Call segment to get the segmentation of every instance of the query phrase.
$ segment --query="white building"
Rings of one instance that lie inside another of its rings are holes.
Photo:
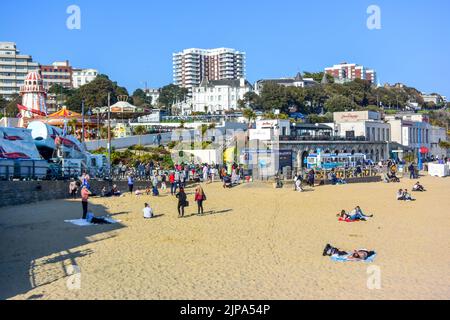
[[[93,69],[73,69],[73,77],[72,81],[73,85],[74,88],[78,88],[93,81],[98,75],[99,73],[97,70]]]
[[[358,111],[354,112],[337,112],[333,114],[334,118],[334,123],[328,125],[334,127],[336,137],[337,136],[351,138],[365,138],[366,141],[378,142],[383,141],[390,141],[391,137],[391,129],[389,124],[381,120],[381,116],[378,112],[366,111]]]
[[[302,87],[300,88],[311,87],[319,84],[311,78],[303,78],[303,76],[299,72],[295,77],[291,78],[266,79],[263,79],[256,82],[255,87],[255,92],[259,95],[261,92],[265,84],[270,83],[271,83],[287,87]]]
[[[159,89],[158,89],[146,88],[148,89],[144,89],[144,91],[146,94],[146,96],[151,98],[151,103],[154,107],[155,106],[157,105],[160,94],[160,93]]]
[[[192,112],[203,112],[217,114],[232,110],[237,110],[239,106],[238,101],[243,99],[245,94],[253,90],[251,84],[243,78],[236,80],[221,80],[209,81],[205,79],[200,85],[192,88]]]
[[[33,61],[31,55],[21,55],[14,42],[0,42],[0,95],[8,99],[13,95],[19,93],[20,88],[23,84],[28,73],[38,71],[39,67],[38,63]]]
[[[174,84],[183,87],[190,89],[195,86],[198,86],[204,78],[211,80],[232,80],[241,78],[245,78],[245,53],[232,49],[227,48],[209,49],[207,50],[203,49],[191,48],[173,54],[173,78]]]
[[[436,105],[437,105],[444,102],[444,100],[441,95],[435,94],[422,94],[422,97],[425,103],[433,103]]]
[[[392,133],[391,140],[407,147],[417,153],[418,153],[421,148],[424,148],[428,151],[423,154],[430,154],[431,144],[431,135],[432,127],[425,115],[415,115],[402,115],[386,116],[386,121],[390,124]]]
[[[274,137],[287,136],[291,135],[291,124],[289,120],[270,120],[262,119],[256,121],[256,129],[249,129],[249,139],[254,140],[269,141],[274,139]]]
[[[448,141],[448,137],[446,128],[432,126],[430,132],[430,155],[432,155],[441,159],[448,157],[448,153],[447,149],[444,149],[439,146],[440,142],[444,141]]]

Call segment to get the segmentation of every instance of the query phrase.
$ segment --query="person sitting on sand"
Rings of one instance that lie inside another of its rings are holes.
[[[368,217],[369,218],[371,218],[374,216],[372,215],[369,216],[364,214],[361,209],[360,206],[357,206],[350,214],[350,220],[354,221],[358,221],[358,220],[362,221],[366,221]]]
[[[101,197],[111,197],[111,192],[108,192],[106,186],[104,186],[101,191]]]
[[[415,199],[414,200],[410,194],[409,194],[407,189],[405,189],[403,193],[403,197],[405,201],[414,201]]]
[[[144,215],[144,219],[149,219],[153,218],[153,211],[151,207],[150,207],[148,203],[145,203],[145,206],[143,210]]]
[[[399,201],[403,201],[405,200],[404,195],[403,189],[399,189],[399,191],[397,193],[397,200]]]
[[[426,191],[424,187],[421,185],[419,181],[413,186],[413,187],[412,191],[415,192],[424,192]]]
[[[341,251],[340,249],[334,247],[329,244],[327,244],[323,252],[323,256],[331,256],[335,255],[342,256],[348,256],[348,259],[358,261],[362,261],[366,260],[375,254],[375,252],[374,251],[364,250],[365,249],[354,250],[352,254],[349,253],[345,251]]]
[[[117,185],[114,184],[111,190],[112,197],[113,196],[121,196],[121,192],[118,188]]]
[[[337,185],[346,184],[346,181],[342,179],[337,178],[337,176],[333,168],[330,173],[329,178],[331,182],[332,185]]]
[[[392,174],[387,173],[387,176],[389,180],[389,182],[399,183],[400,181],[400,179],[396,176],[395,172],[390,173]]]

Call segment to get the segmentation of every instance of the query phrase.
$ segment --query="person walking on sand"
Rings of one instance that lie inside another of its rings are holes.
[[[81,194],[82,204],[82,208],[83,212],[82,219],[86,220],[87,215],[88,211],[88,199],[90,194],[91,196],[91,193],[87,187],[86,185],[82,186]]]
[[[184,217],[184,208],[188,206],[187,197],[186,193],[184,192],[184,188],[182,187],[180,187],[180,191],[176,194],[176,198],[178,199],[178,217]]]
[[[196,188],[195,193],[195,201],[197,202],[198,208],[198,215],[203,214],[204,214],[203,203],[206,199],[206,196],[202,187],[200,185]]]
[[[311,169],[308,174],[308,184],[312,187],[314,187],[315,179],[315,173],[314,169]]]

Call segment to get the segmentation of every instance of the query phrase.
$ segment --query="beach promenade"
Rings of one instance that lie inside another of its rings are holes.
[[[81,217],[80,201],[57,200],[0,209],[0,299],[276,299],[450,299],[450,232],[450,179],[423,177],[420,181],[430,191],[412,195],[418,199],[414,202],[396,201],[395,192],[402,187],[411,190],[414,181],[404,178],[400,184],[375,183],[317,187],[312,191],[297,193],[290,188],[274,189],[270,184],[252,183],[225,190],[220,183],[203,186],[207,196],[204,216],[196,216],[196,205],[193,199],[194,188],[186,189],[191,204],[184,219],[177,218],[176,199],[163,191],[160,197],[126,195],[119,198],[90,198],[91,209],[97,216],[109,214],[121,223],[103,226],[77,227],[63,221]],[[360,262],[338,263],[321,254],[326,243],[348,250],[366,248],[378,252],[374,264]],[[375,217],[368,222],[344,223],[337,221],[336,215],[341,209],[351,210],[357,205]],[[372,265],[380,269],[381,289],[370,290],[367,285]],[[149,202],[157,217],[151,220],[142,219],[142,210],[145,202]],[[80,277],[71,276],[79,267]]]

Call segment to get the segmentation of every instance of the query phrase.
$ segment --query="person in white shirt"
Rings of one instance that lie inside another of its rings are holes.
[[[145,219],[149,219],[153,218],[153,211],[147,202],[146,204],[145,202],[145,208],[143,209],[144,217]]]

